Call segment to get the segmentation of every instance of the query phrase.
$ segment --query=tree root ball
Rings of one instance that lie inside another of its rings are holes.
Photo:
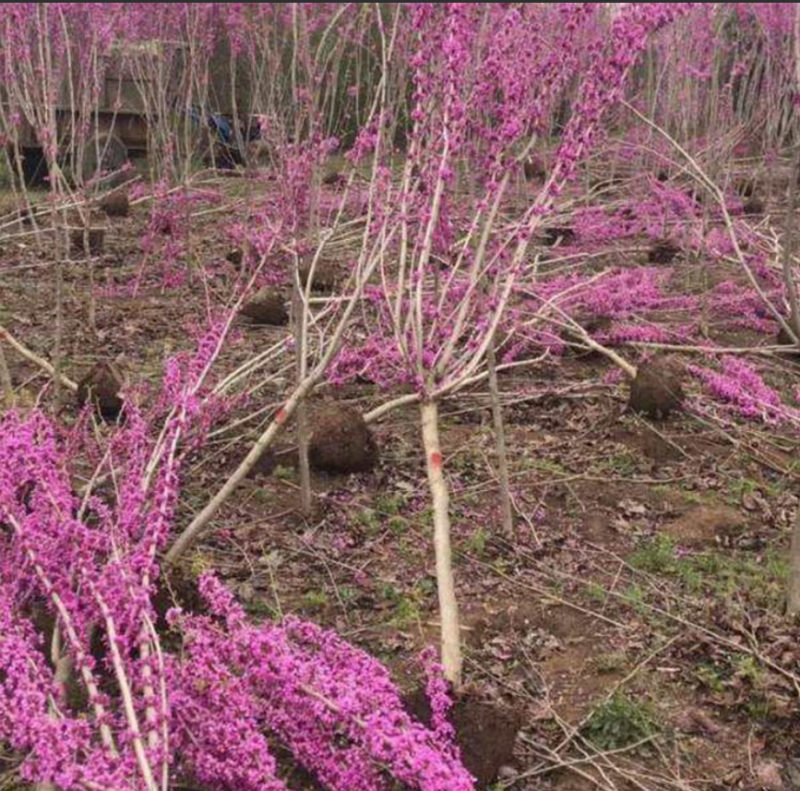
[[[332,404],[321,411],[315,416],[309,447],[309,457],[311,465],[316,469],[325,472],[337,474],[345,474],[371,471],[378,462],[378,450],[374,439],[360,412],[348,406]]]
[[[501,769],[512,764],[515,742],[520,726],[520,718],[514,713],[483,702],[470,695],[460,695],[455,700],[450,713],[450,721],[456,731],[456,740],[465,768],[476,778],[476,789],[488,789],[498,778]],[[416,690],[405,697],[404,702],[409,715],[430,728],[432,717],[430,703],[424,690]]]
[[[244,262],[244,251],[240,248],[233,249],[227,254],[226,259],[227,261],[237,268],[241,268]]]
[[[99,203],[99,208],[108,218],[124,218],[130,216],[130,201],[127,193],[123,191],[117,191],[104,196]]]
[[[681,410],[685,396],[683,385],[685,373],[683,365],[676,359],[665,357],[655,357],[640,366],[636,377],[631,385],[629,407],[633,411],[657,419],[667,418],[672,412]]]
[[[535,181],[544,180],[548,174],[543,163],[539,158],[533,157],[526,159],[523,165],[524,178],[529,181]]]
[[[97,257],[103,254],[105,235],[105,229],[92,227],[86,230],[78,228],[74,229],[70,232],[70,245],[72,254],[79,257]]]
[[[648,253],[648,262],[654,264],[671,264],[681,252],[681,248],[669,239],[655,241]]]
[[[340,269],[337,263],[322,259],[324,260],[318,260],[314,269],[311,287],[312,291],[323,292],[330,292],[334,291],[340,278]],[[309,256],[300,261],[299,274],[301,284],[304,288],[307,286],[311,271],[313,256]]]
[[[90,402],[102,419],[109,421],[116,421],[119,417],[124,404],[121,394],[124,383],[124,379],[117,366],[110,362],[103,361],[94,366],[90,371],[79,383],[77,394],[77,399],[79,406],[83,407]]]
[[[282,326],[288,324],[289,316],[283,295],[275,289],[267,287],[259,291],[241,310],[241,315],[249,319],[254,326]]]

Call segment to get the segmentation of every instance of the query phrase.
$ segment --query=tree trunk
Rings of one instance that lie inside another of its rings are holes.
[[[794,259],[797,249],[797,232],[795,225],[798,197],[798,182],[800,176],[800,129],[795,122],[794,153],[790,178],[786,232],[786,239],[784,247],[784,281],[790,310],[790,314],[788,323],[795,336],[794,340],[796,344],[800,345],[800,302],[794,268]],[[796,4],[794,26],[795,90],[800,89],[800,5]]]
[[[11,377],[3,347],[3,341],[0,339],[0,385],[3,391],[3,401],[8,409],[15,407],[15,396]]]
[[[56,305],[55,335],[53,357],[54,381],[54,396],[57,407],[61,405],[62,401],[63,336],[64,288],[63,261],[59,259],[56,263],[55,269],[56,289],[55,299]]]
[[[309,458],[309,433],[307,402],[303,400],[298,404],[296,415],[297,426],[296,437],[298,445],[301,500],[301,513],[304,518],[310,518],[312,511],[312,501],[311,480]],[[297,381],[299,386],[307,376],[306,365],[306,339],[304,315],[304,306],[298,278],[293,290],[292,313],[296,357]]]
[[[794,525],[790,552],[789,579],[789,584],[787,602],[787,611],[789,615],[795,616],[800,614],[800,509],[798,509]]]
[[[497,460],[497,468],[500,491],[500,498],[503,536],[507,539],[512,540],[514,535],[514,522],[512,502],[510,490],[510,480],[505,432],[496,365],[495,343],[493,338],[487,349],[487,364],[489,377],[490,395],[495,437]]]
[[[459,617],[452,564],[452,553],[450,537],[449,494],[444,474],[438,427],[438,404],[434,401],[424,401],[421,407],[422,432],[429,484],[433,503],[434,521],[434,539],[436,570],[441,626],[442,650],[442,662],[446,678],[456,690],[460,688],[462,681],[462,661]]]

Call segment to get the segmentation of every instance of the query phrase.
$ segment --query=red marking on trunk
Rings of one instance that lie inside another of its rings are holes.
[[[287,413],[284,407],[278,410],[275,416],[275,423],[282,424],[286,419]]]
[[[437,470],[441,469],[443,460],[441,454],[437,452],[431,453],[430,462],[433,469]]]

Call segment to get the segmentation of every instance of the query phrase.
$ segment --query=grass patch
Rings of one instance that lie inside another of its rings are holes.
[[[299,479],[299,474],[294,468],[282,465],[277,465],[273,471],[273,476],[278,480],[290,482],[293,482]]]
[[[597,470],[601,473],[608,473],[619,477],[626,478],[633,477],[639,470],[640,462],[636,455],[628,450],[623,450],[602,460],[597,466]]]
[[[623,652],[613,652],[598,655],[592,662],[593,665],[597,672],[603,674],[611,674],[623,671],[626,667],[628,663],[628,656]]]
[[[624,749],[649,739],[655,738],[661,734],[662,730],[653,707],[648,703],[631,699],[622,692],[618,692],[609,700],[602,704],[591,714],[582,731],[584,738],[599,750],[606,751]]]
[[[745,557],[713,551],[697,554],[681,554],[672,540],[666,536],[658,536],[642,546],[629,558],[630,565],[640,571],[673,578],[689,593],[695,596],[711,596],[724,601],[747,600],[753,605],[778,612],[784,604],[788,566],[785,560],[772,550],[760,558],[749,556]]]
[[[328,606],[329,600],[327,594],[323,591],[309,591],[303,598],[303,605],[304,609],[312,611],[318,611],[323,610]]]
[[[425,602],[429,600],[435,591],[435,583],[431,580],[426,579],[420,581],[409,590],[401,591],[391,584],[384,585],[381,591],[381,598],[392,606],[392,612],[387,624],[400,629],[407,629],[419,623]]]

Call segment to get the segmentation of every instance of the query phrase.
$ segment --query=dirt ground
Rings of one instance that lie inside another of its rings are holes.
[[[499,786],[519,789],[687,791],[800,789],[800,628],[782,613],[790,521],[797,504],[798,438],[759,424],[722,424],[689,409],[664,421],[649,421],[626,410],[627,386],[608,380],[609,364],[595,355],[571,353],[501,377],[517,521],[514,536],[501,535],[491,415],[487,395],[478,388],[445,405],[442,415],[444,466],[452,491],[457,584],[462,611],[468,689],[475,697],[511,712],[522,723],[513,757],[500,771]],[[437,623],[431,525],[417,411],[409,406],[372,426],[381,461],[373,472],[342,476],[314,475],[314,517],[300,518],[298,479],[290,432],[281,439],[281,453],[244,484],[215,520],[215,530],[186,562],[189,575],[211,566],[218,569],[256,619],[298,614],[331,627],[387,663],[407,690],[420,680],[415,656],[436,639]],[[64,372],[77,379],[99,360],[118,358],[134,382],[157,381],[163,359],[186,344],[185,325],[203,320],[204,296],[197,279],[166,291],[148,274],[135,297],[122,287],[138,276],[146,208],[138,205],[130,217],[110,220],[104,253],[95,263],[95,280],[107,290],[97,298],[97,332],[88,325],[88,268],[80,262],[65,268]],[[54,315],[53,250],[24,236],[0,248],[0,323],[44,358],[52,354]],[[189,520],[241,459],[260,425],[257,421],[216,437],[186,471],[180,520]],[[222,363],[224,371],[287,334],[286,327],[250,328],[244,325]],[[369,384],[341,388],[324,387],[315,395],[311,410],[337,399],[365,412],[385,397]],[[225,265],[230,243],[211,221],[195,232],[193,254]],[[45,382],[38,370],[18,357],[9,357],[14,382],[26,403],[35,404]],[[796,385],[800,372],[797,361],[774,358],[769,363],[774,380]],[[735,344],[769,345],[771,339],[741,330]],[[78,407],[68,398],[60,409],[64,420],[73,420]],[[272,404],[277,393],[256,390],[259,407]],[[675,282],[692,273],[679,260]],[[711,327],[711,337],[724,338],[729,328]],[[615,265],[641,265],[637,254]]]

